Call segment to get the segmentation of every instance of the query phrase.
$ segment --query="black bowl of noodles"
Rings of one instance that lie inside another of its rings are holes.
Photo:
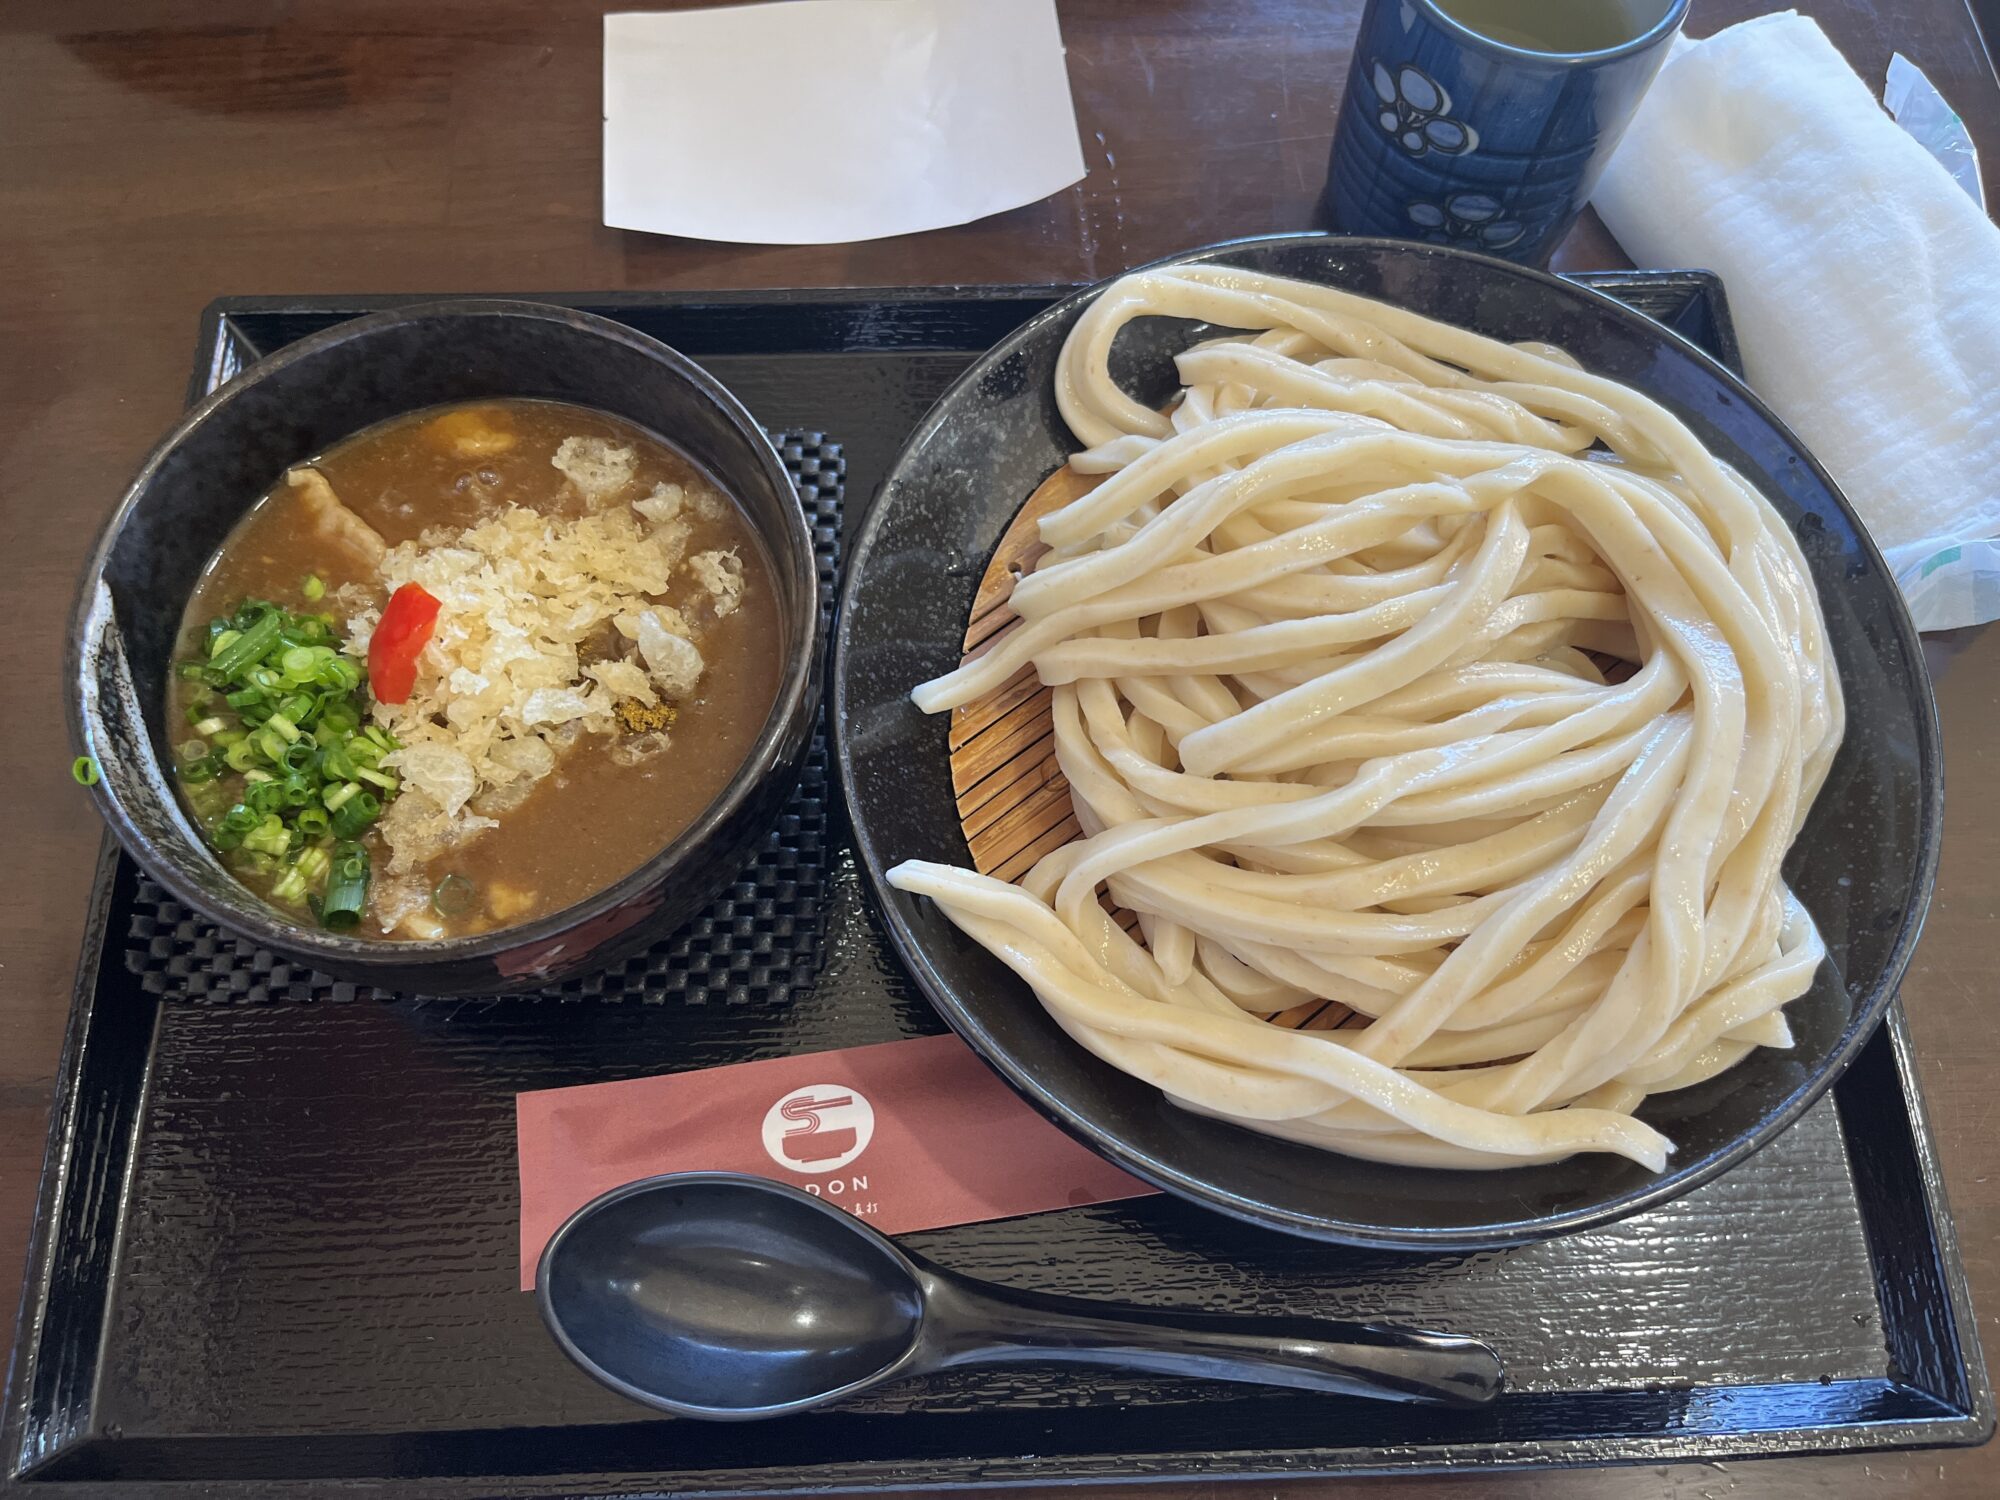
[[[1012,966],[954,922],[939,899],[897,888],[888,873],[907,860],[965,867],[982,790],[951,757],[972,728],[958,715],[920,713],[909,693],[959,666],[983,573],[1029,495],[1081,448],[1053,392],[1064,339],[1110,283],[1074,294],[1041,313],[980,358],[937,402],[896,461],[853,551],[839,617],[833,683],[838,756],[857,843],[890,934],[921,988],[946,1021],[1036,1108],[1133,1175],[1201,1205],[1267,1227],[1345,1244],[1437,1252],[1503,1246],[1594,1226],[1665,1203],[1738,1164],[1800,1117],[1855,1058],[1889,1007],[1920,931],[1936,868],[1941,819],[1940,735],[1917,636],[1881,558],[1832,480],[1741,381],[1677,334],[1597,292],[1545,273],[1457,250],[1305,233],[1240,241],[1189,252],[1141,269],[1226,267],[1335,287],[1511,344],[1554,345],[1588,372],[1621,382],[1668,409],[1707,450],[1769,499],[1783,525],[1762,532],[1811,579],[1846,709],[1845,736],[1809,776],[1825,777],[1782,864],[1783,878],[1824,938],[1827,956],[1783,1011],[1791,1045],[1737,1043],[1730,1066],[1689,1064],[1636,1096],[1637,1131],[1669,1143],[1662,1168],[1599,1148],[1482,1169],[1339,1154],[1175,1105],[1157,1088],[1079,1043]],[[1174,356],[1230,327],[1157,315],[1124,324],[1109,349],[1108,374],[1140,407],[1160,409],[1180,386]],[[1072,822],[994,873],[1009,881],[1077,833]],[[1027,757],[1043,785],[1055,778],[1046,748]],[[1768,951],[1797,953],[1789,926]],[[1419,926],[1429,919],[1419,901],[1402,907]],[[1707,932],[1729,915],[1712,901]],[[1158,1011],[1138,1008],[1140,1032]]]

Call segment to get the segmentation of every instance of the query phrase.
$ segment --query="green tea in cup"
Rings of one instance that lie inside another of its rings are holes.
[[[1437,10],[1468,29],[1497,42],[1528,50],[1557,55],[1594,53],[1619,47],[1640,37],[1657,25],[1669,8],[1668,0],[1434,0]]]

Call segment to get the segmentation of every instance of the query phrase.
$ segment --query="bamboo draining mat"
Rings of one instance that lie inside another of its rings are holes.
[[[1057,763],[1049,692],[1028,664],[992,692],[953,711],[949,742],[954,795],[974,867],[982,874],[1014,882],[1045,855],[1080,835],[1068,783]],[[1036,488],[1002,537],[975,593],[963,644],[966,659],[990,649],[1018,620],[1008,603],[1015,580],[1031,571],[1047,551],[1036,529],[1042,517],[1092,490],[1102,476],[1079,475],[1065,464]],[[1315,1000],[1269,1018],[1275,1023],[1295,1028],[1328,1029],[1357,1018],[1345,1006]],[[1112,906],[1121,924],[1131,931],[1137,918]]]

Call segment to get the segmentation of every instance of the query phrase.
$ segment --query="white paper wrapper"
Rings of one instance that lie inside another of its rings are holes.
[[[608,226],[722,241],[775,244],[843,243],[952,226],[1031,203],[1073,184],[1085,175],[1053,0],[788,0],[723,9],[606,15],[604,22],[604,221]]]

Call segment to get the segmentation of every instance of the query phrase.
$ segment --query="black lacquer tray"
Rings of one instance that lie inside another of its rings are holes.
[[[621,1494],[1309,1475],[1720,1457],[1980,1442],[1993,1428],[1993,1405],[1899,1010],[1833,1092],[1772,1146],[1701,1191],[1604,1230],[1508,1251],[1430,1257],[1348,1250],[1246,1227],[1164,1196],[918,1235],[911,1241],[945,1265],[1053,1291],[1203,1307],[1405,1319],[1489,1338],[1509,1361],[1512,1389],[1493,1409],[1463,1414],[1185,1381],[1025,1370],[963,1372],[881,1391],[845,1407],[759,1426],[709,1425],[657,1417],[598,1388],[560,1356],[516,1282],[515,1092],[873,1042],[944,1029],[901,972],[866,905],[822,754],[765,849],[717,905],[674,939],[611,974],[531,998],[438,1000],[355,992],[212,931],[110,850],[101,866],[64,1054],[0,1453],[0,1489],[120,1497],[179,1483],[212,1496]],[[1040,288],[559,297],[635,324],[707,364],[775,432],[818,526],[825,578],[903,436],[969,359],[1066,289]],[[204,318],[193,395],[282,344],[386,300],[225,299]],[[1587,278],[1735,362],[1719,285],[1691,272]]]

